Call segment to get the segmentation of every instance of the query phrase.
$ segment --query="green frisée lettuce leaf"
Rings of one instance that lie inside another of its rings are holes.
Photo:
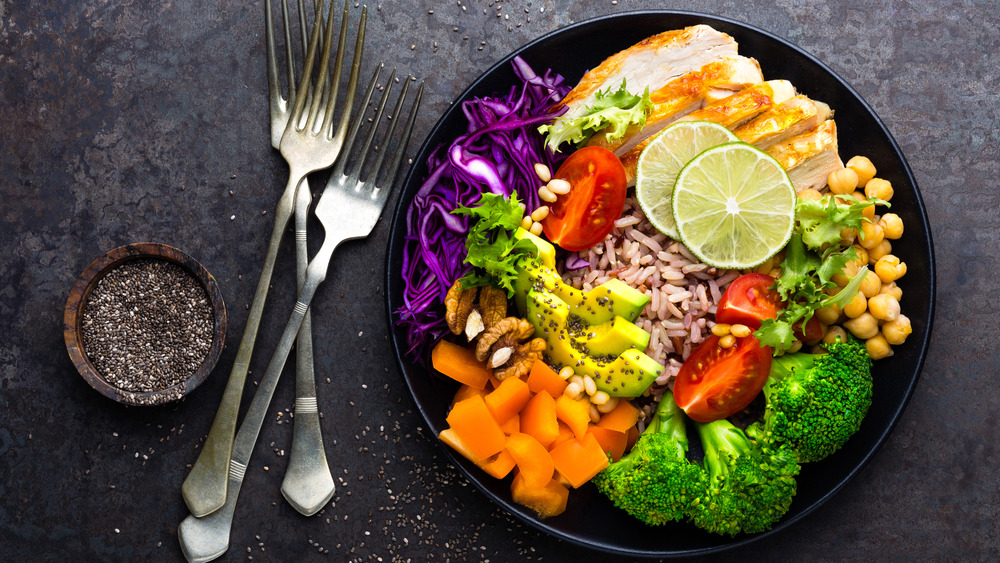
[[[603,129],[607,141],[611,142],[622,138],[630,126],[643,127],[652,106],[648,86],[641,96],[628,93],[624,79],[619,89],[612,93],[610,88],[603,92],[598,91],[594,105],[586,108],[585,115],[571,118],[565,117],[557,118],[553,124],[540,126],[538,131],[545,136],[545,145],[554,152],[558,152],[561,145],[568,143],[574,146],[579,146]]]
[[[775,318],[765,320],[754,334],[763,346],[771,346],[776,355],[788,350],[795,343],[795,326],[805,326],[817,309],[835,306],[843,307],[853,300],[868,272],[868,266],[863,266],[847,285],[831,296],[828,291],[837,286],[832,277],[842,272],[847,263],[858,258],[854,247],[843,240],[841,234],[844,229],[857,229],[860,233],[863,222],[870,221],[861,214],[866,207],[876,204],[889,206],[887,202],[874,198],[858,202],[851,197],[839,198],[828,196],[820,200],[799,199],[796,203],[796,221],[793,234],[785,249],[784,260],[780,266],[781,274],[775,283],[775,288],[786,305]]]
[[[508,297],[512,297],[518,276],[517,263],[522,257],[537,255],[537,247],[527,239],[514,239],[513,234],[520,225],[524,211],[515,191],[509,199],[499,194],[484,193],[473,207],[460,206],[451,213],[470,216],[474,220],[468,232],[465,244],[467,253],[464,262],[472,266],[472,270],[459,280],[463,288],[493,285],[506,291]]]
[[[796,203],[796,228],[801,235],[804,243],[808,248],[819,251],[824,248],[842,246],[841,233],[846,228],[860,229],[863,222],[868,221],[863,215],[863,209],[875,204],[889,206],[888,202],[872,197],[865,201],[859,201],[849,196],[842,198],[827,196],[820,200],[799,199]],[[843,203],[847,199],[852,203]]]

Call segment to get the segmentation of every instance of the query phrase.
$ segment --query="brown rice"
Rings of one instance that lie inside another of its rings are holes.
[[[728,285],[741,274],[735,270],[718,270],[700,262],[680,243],[659,232],[647,220],[632,197],[626,200],[623,215],[616,221],[615,228],[605,241],[579,253],[581,258],[589,261],[590,266],[564,272],[564,280],[579,289],[588,290],[613,278],[624,281],[651,298],[636,323],[650,334],[650,341],[645,353],[665,366],[664,373],[657,379],[656,386],[661,389],[670,384],[692,349],[710,333],[718,301]]]

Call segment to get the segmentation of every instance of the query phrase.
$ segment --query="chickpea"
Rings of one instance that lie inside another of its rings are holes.
[[[841,316],[842,310],[838,305],[832,304],[831,306],[818,309],[813,313],[821,323],[827,325],[831,325],[837,322]]]
[[[813,200],[818,201],[822,199],[822,194],[818,191],[812,188],[808,188],[797,192],[797,198],[805,200]]]
[[[864,314],[867,309],[867,299],[861,291],[858,291],[857,295],[852,300],[852,301],[843,307],[843,313],[852,320]]]
[[[860,290],[866,298],[871,298],[878,295],[879,291],[881,288],[881,281],[875,273],[869,270],[865,275],[865,277],[861,283]]]
[[[840,234],[842,241],[846,244],[854,244],[858,233],[856,229],[852,228],[845,228]]]
[[[869,197],[874,197],[886,201],[890,201],[893,195],[894,191],[890,182],[880,178],[873,178],[865,184],[865,194]]]
[[[863,247],[869,249],[873,248],[884,240],[884,232],[881,226],[875,223],[869,222],[863,222],[861,228],[859,244]]]
[[[862,156],[855,156],[847,161],[846,166],[855,171],[859,179],[859,185],[864,185],[875,176],[877,172],[875,166],[869,158]]]
[[[852,192],[858,187],[858,175],[852,168],[843,168],[830,173],[827,180],[830,191],[835,194],[847,194]]]
[[[868,303],[868,310],[877,320],[890,321],[895,320],[900,314],[900,307],[899,302],[890,295],[881,293],[869,298]]]
[[[826,334],[823,339],[823,344],[828,345],[833,344],[838,341],[845,342],[847,339],[847,333],[843,327],[839,326],[830,326]]]
[[[877,260],[874,266],[874,271],[884,283],[892,282],[900,278],[905,275],[906,269],[905,263],[901,262],[898,257],[891,254],[887,254]]]
[[[901,345],[912,332],[912,328],[910,320],[904,315],[900,314],[895,320],[885,322],[882,326],[882,333],[888,343],[894,345]]]
[[[887,283],[883,283],[881,288],[880,293],[889,295],[897,301],[901,301],[902,297],[902,289],[894,282]]]
[[[877,260],[888,254],[890,254],[892,250],[891,244],[888,239],[884,239],[879,244],[872,248],[868,249],[868,254],[869,264],[875,264]]]
[[[869,220],[874,220],[875,212],[875,208],[874,204],[863,207],[862,216]],[[861,190],[857,190],[851,194],[857,202],[866,203],[868,198],[865,195]],[[848,203],[855,203],[853,202],[845,202]]]
[[[854,262],[860,267],[869,263],[869,251],[863,247],[859,245],[854,245],[853,247],[857,256]]]
[[[865,343],[866,350],[869,356],[874,360],[882,359],[893,355],[892,349],[882,334],[876,334],[876,335],[866,340]]]
[[[895,240],[901,238],[903,231],[903,223],[901,218],[895,213],[885,213],[879,221],[879,224],[885,233],[885,238],[887,238]]]
[[[874,336],[879,333],[879,327],[877,319],[868,312],[865,312],[860,315],[845,322],[843,326],[846,329],[857,338],[865,340]]]

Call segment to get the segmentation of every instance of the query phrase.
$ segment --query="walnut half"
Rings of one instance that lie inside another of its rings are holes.
[[[464,333],[470,342],[501,320],[506,316],[507,308],[507,298],[503,291],[490,286],[474,287],[466,289],[462,288],[460,281],[456,281],[447,292],[445,299],[446,311],[445,320],[452,333],[456,335]]]
[[[546,346],[543,338],[530,339],[534,332],[534,327],[526,320],[513,317],[508,317],[499,321],[482,335],[476,347],[476,357],[481,361],[486,361],[494,371],[494,376],[501,380],[511,377],[520,377],[528,374],[533,364],[541,358]]]

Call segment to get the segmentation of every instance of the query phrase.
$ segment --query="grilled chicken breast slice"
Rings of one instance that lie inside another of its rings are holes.
[[[593,136],[587,144],[603,146],[620,155],[625,153],[642,141],[658,132],[679,118],[703,107],[706,102],[706,95],[713,89],[732,93],[763,80],[759,64],[755,59],[739,56],[725,58],[710,62],[697,70],[674,79],[665,85],[650,93],[652,108],[643,127],[631,126],[622,138],[609,142],[601,132]]]
[[[830,117],[829,105],[815,102],[804,95],[797,95],[785,101],[760,114],[749,121],[733,130],[734,134],[742,140],[763,150],[779,142],[813,129]]]
[[[610,88],[615,92],[625,79],[628,91],[641,94],[647,87],[653,91],[682,75],[698,70],[710,62],[723,58],[737,56],[738,45],[733,38],[706,25],[695,25],[683,29],[667,31],[648,38],[610,57],[586,73],[579,83],[557,106],[568,106],[567,117],[577,117],[585,113],[587,107],[594,105],[596,93]]]
[[[708,105],[675,121],[692,120],[704,120],[718,123],[732,130],[737,128],[777,104],[781,104],[795,95],[795,91],[790,82],[783,80],[773,80],[756,84],[739,91],[728,97]],[[630,185],[634,185],[639,156],[656,135],[654,135],[642,141],[620,156],[628,177]]]
[[[837,131],[835,121],[828,119],[812,130],[783,141],[768,148],[766,152],[773,156],[788,173],[790,179],[797,192],[811,187],[818,190],[826,186],[829,174],[844,167],[838,152]]]

